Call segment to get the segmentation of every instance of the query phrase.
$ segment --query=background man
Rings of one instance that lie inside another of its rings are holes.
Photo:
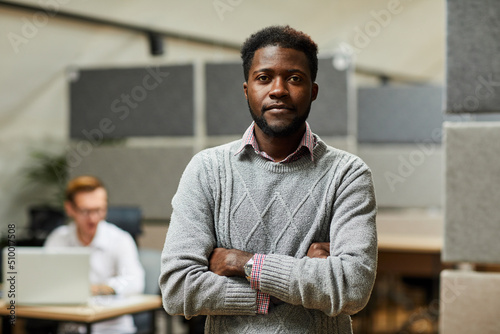
[[[166,312],[188,316],[208,314],[205,331],[209,333],[352,333],[350,315],[362,309],[368,301],[375,278],[377,256],[375,219],[376,206],[370,170],[360,159],[348,153],[328,146],[311,130],[306,122],[312,103],[317,97],[318,86],[315,82],[317,70],[317,47],[310,37],[287,26],[265,28],[248,38],[241,50],[245,78],[244,91],[254,121],[241,140],[206,150],[196,155],[186,168],[173,201],[173,212],[163,251],[160,283]]]
[[[90,278],[93,295],[124,295],[142,293],[144,289],[144,271],[139,261],[137,246],[130,234],[122,230],[116,226],[105,221],[107,210],[107,192],[100,180],[91,176],[80,176],[70,181],[66,189],[64,205],[67,215],[73,219],[70,224],[57,228],[50,234],[45,243],[45,247],[89,247],[91,251],[90,265],[91,269]],[[98,323],[93,326],[93,333],[135,333],[135,328],[132,316],[126,315],[109,321]],[[68,324],[65,328],[73,327]]]

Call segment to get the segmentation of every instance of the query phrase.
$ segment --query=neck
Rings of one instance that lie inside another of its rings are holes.
[[[85,234],[78,231],[77,234],[79,240],[84,246],[88,246],[92,241],[94,237],[94,235]]]
[[[255,128],[255,136],[260,150],[264,152],[278,162],[283,160],[289,155],[295,151],[299,145],[304,135],[305,131],[305,127],[299,131],[289,136],[285,137],[273,137],[269,136],[262,132],[260,128],[257,125]]]

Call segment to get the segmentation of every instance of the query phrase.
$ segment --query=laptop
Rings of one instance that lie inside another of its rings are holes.
[[[10,303],[13,299],[17,305],[85,305],[89,303],[91,296],[91,292],[89,276],[90,268],[90,250],[83,248],[55,248],[33,247],[4,247],[3,252],[2,270],[3,276],[3,299]]]

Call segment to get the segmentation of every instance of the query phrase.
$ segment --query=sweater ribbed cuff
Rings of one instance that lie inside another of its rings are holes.
[[[250,315],[255,314],[257,310],[256,299],[256,290],[253,290],[247,285],[242,286],[242,285],[236,282],[230,282],[227,288],[225,302],[225,308],[230,309],[233,314]]]
[[[289,287],[290,277],[295,259],[290,257],[273,254],[267,254],[265,260],[264,265],[263,265],[260,277],[260,287],[261,291],[272,295],[281,299],[283,298],[287,298],[289,294]]]

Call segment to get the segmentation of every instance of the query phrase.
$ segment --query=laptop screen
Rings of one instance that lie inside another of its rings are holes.
[[[3,284],[4,288],[3,299],[10,303],[13,299],[17,305],[69,305],[88,304],[91,295],[89,278],[90,264],[90,250],[83,248],[55,248],[33,247],[5,247],[3,251]]]

